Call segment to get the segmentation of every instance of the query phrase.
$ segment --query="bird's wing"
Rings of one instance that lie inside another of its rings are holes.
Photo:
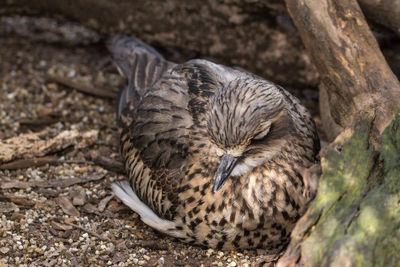
[[[128,85],[120,90],[117,100],[117,116],[119,120],[124,112],[128,112],[134,108],[129,108],[129,104],[133,104],[133,107],[138,104],[146,89],[154,84],[162,75],[165,71],[173,67],[175,64],[164,59],[155,49],[136,38],[120,35],[116,35],[108,41],[107,46],[111,53],[113,59],[122,75],[128,79]]]

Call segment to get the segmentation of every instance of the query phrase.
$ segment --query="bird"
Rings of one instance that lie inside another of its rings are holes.
[[[140,216],[143,222],[157,231],[187,243],[222,250],[262,248],[271,253],[282,251],[289,241],[291,231],[316,193],[316,187],[310,185],[305,174],[307,169],[318,162],[319,140],[314,122],[310,114],[297,98],[281,87],[256,75],[237,67],[230,67],[202,59],[194,59],[179,64],[167,60],[151,46],[133,36],[117,35],[110,39],[107,45],[112,58],[121,74],[127,78],[127,85],[120,89],[116,102],[116,110],[120,133],[120,149],[128,180],[113,182],[112,189],[118,198]]]

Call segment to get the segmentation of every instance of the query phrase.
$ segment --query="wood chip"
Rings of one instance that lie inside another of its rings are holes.
[[[19,188],[22,189],[31,187],[48,188],[54,188],[59,187],[61,188],[68,187],[75,184],[86,183],[92,181],[96,181],[102,179],[104,176],[104,174],[100,175],[95,175],[78,178],[62,179],[61,179],[46,181],[43,182],[39,181],[34,181],[24,182],[20,181],[4,182],[0,183],[0,188],[5,189],[15,188]]]
[[[70,88],[75,89],[78,91],[95,96],[114,99],[116,97],[116,93],[113,92],[113,90],[98,88],[100,87],[93,88],[87,85],[80,83],[74,81],[66,77],[62,77],[54,74],[50,75],[48,75],[48,78],[53,81],[63,85]]]
[[[41,118],[50,116],[53,112],[53,109],[50,107],[48,107],[44,106],[40,108],[38,112],[38,117],[40,117]]]
[[[27,199],[22,197],[14,196],[4,196],[7,198],[12,202],[20,206],[25,206],[30,207],[35,205],[36,203],[35,201]]]
[[[13,212],[15,213],[12,213],[11,218],[13,220],[20,221],[20,220],[25,218],[25,215],[21,213],[17,212]]]
[[[121,174],[125,173],[124,164],[123,165],[122,161],[118,161],[114,159],[102,156],[101,156],[99,152],[95,151],[91,151],[90,155],[92,159],[92,160],[95,164],[100,166],[107,170],[117,173],[121,173]]]
[[[67,231],[68,230],[72,230],[73,228],[72,226],[64,224],[59,223],[55,221],[51,221],[50,223],[53,228],[57,230]]]
[[[37,192],[45,196],[46,197],[54,197],[58,196],[59,192],[58,192],[54,190],[44,188],[40,188],[36,190],[38,191]]]
[[[80,216],[80,214],[78,210],[76,209],[68,198],[63,196],[59,196],[56,200],[57,204],[61,207],[64,212],[65,213],[71,216],[76,216],[76,217]]]
[[[21,189],[25,189],[31,187],[30,183],[29,182],[17,181],[14,181],[10,182],[2,182],[0,183],[0,187],[3,189],[17,188]]]
[[[114,213],[127,212],[131,211],[131,209],[125,205],[121,203],[116,201],[117,200],[111,200],[109,203],[107,210],[108,210]],[[135,214],[137,213],[132,213]]]
[[[37,167],[42,166],[48,164],[53,164],[57,163],[58,159],[58,157],[54,156],[49,156],[45,157],[37,158],[25,159],[21,159],[0,165],[0,169],[5,169],[12,170],[28,168],[33,167]]]
[[[111,195],[102,199],[99,204],[98,206],[98,210],[101,212],[103,212],[108,203],[114,196],[114,194]]]
[[[14,211],[18,208],[18,206],[11,202],[0,202],[0,213],[6,213]]]
[[[86,203],[83,207],[84,211],[88,213],[97,213],[98,211],[96,206],[90,203]]]
[[[43,138],[48,134],[46,132],[32,133],[16,136],[0,142],[0,162],[6,162],[20,158],[31,158],[43,156],[47,154],[56,152],[64,149],[72,145],[78,148],[86,147],[95,143],[98,138],[98,130],[92,130],[85,132],[81,132],[72,130],[70,131],[64,131],[57,135],[56,137],[47,139]]]
[[[73,205],[77,206],[81,206],[85,204],[86,198],[86,196],[85,189],[79,186],[71,190],[70,195],[70,196],[72,199],[72,201]]]

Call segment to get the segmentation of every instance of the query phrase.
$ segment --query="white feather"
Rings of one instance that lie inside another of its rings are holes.
[[[155,229],[159,231],[179,238],[183,234],[175,231],[175,223],[171,221],[160,218],[159,216],[137,197],[136,193],[133,191],[130,185],[127,181],[120,181],[112,184],[112,189],[117,197],[126,205],[134,211],[139,214],[142,221],[146,224]]]

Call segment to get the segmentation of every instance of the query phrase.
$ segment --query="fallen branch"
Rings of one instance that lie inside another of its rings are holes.
[[[65,77],[57,76],[59,75],[51,74],[53,75],[48,75],[49,79],[55,82],[84,93],[89,94],[95,96],[114,99],[117,95],[111,90],[104,89],[98,88],[93,88],[88,86],[84,84],[79,83]]]
[[[0,165],[0,169],[3,170],[11,170],[22,169],[32,167],[37,167],[42,166],[48,164],[54,164],[58,162],[58,157],[54,156],[45,156],[47,157],[36,158],[26,159],[22,159]]]
[[[47,133],[46,132],[32,133],[17,136],[0,142],[0,162],[6,162],[20,158],[33,158],[42,156],[62,150],[72,145],[79,148],[90,146],[98,139],[98,130],[92,130],[85,132],[80,132],[73,130],[71,131],[63,131],[55,137],[46,140],[44,137]]]

